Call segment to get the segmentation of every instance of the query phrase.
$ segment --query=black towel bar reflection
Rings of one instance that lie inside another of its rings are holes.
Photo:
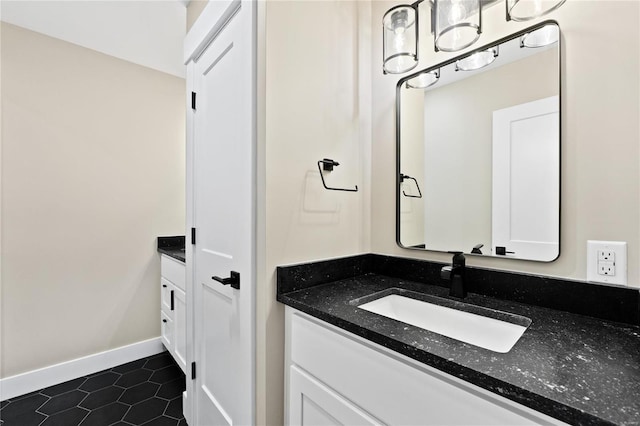
[[[328,190],[342,191],[351,192],[355,192],[359,191],[357,185],[355,185],[355,189],[341,188],[335,188],[327,186],[324,179],[323,171],[328,171],[328,172],[332,171],[334,167],[339,165],[339,163],[331,159],[325,158],[317,162],[319,171],[324,188]],[[320,167],[322,163],[322,168]]]
[[[419,195],[412,195],[405,193],[404,188],[402,191],[403,195],[410,198],[422,198],[422,196],[420,188],[417,180],[413,177],[404,174],[400,174],[400,181],[401,183],[408,179],[408,180],[412,180],[415,182],[418,192]]]

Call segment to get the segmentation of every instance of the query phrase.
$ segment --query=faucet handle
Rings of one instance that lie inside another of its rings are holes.
[[[452,265],[455,266],[460,266],[464,267],[465,265],[465,259],[464,255],[462,251],[448,251],[448,253],[453,254]]]
[[[445,266],[441,268],[441,273],[440,275],[442,279],[446,280],[450,280],[452,275],[453,267],[451,266]]]

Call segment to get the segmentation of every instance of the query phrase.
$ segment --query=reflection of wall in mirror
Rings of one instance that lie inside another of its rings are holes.
[[[492,136],[492,111],[559,94],[558,49],[549,49],[515,62],[510,63],[489,72],[479,73],[456,83],[427,92],[424,98],[425,165],[424,179],[429,185],[424,185],[425,209],[425,239],[427,248],[435,250],[461,250],[469,253],[476,244],[484,244],[483,253],[490,254],[491,240]]]
[[[401,168],[400,173],[413,177],[417,180],[421,188],[425,186],[424,175],[424,126],[422,125],[424,113],[424,91],[419,89],[409,89],[403,91],[401,99],[401,111],[402,115],[401,130],[402,145],[401,150]],[[416,198],[404,196],[402,190],[411,195],[417,195],[417,190],[414,181],[408,180],[400,185],[400,241],[404,247],[414,247],[424,245],[424,198]]]

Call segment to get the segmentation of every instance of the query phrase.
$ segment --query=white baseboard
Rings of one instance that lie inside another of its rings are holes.
[[[12,398],[87,375],[91,374],[146,357],[160,353],[165,350],[160,337],[158,337],[121,347],[50,366],[5,378],[0,379],[0,401]]]

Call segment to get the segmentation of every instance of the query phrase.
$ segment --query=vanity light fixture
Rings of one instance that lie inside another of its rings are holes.
[[[455,52],[463,49],[475,43],[481,34],[481,0],[429,0],[431,8],[432,31],[434,35],[434,45],[435,51]],[[388,10],[383,17],[383,73],[399,74],[406,72],[416,67],[418,63],[419,30],[418,7],[424,0],[419,0],[412,4],[396,6]]]
[[[474,44],[480,37],[482,30],[482,9],[503,0],[428,0],[431,10],[431,31],[434,36],[434,51],[454,52],[464,49]],[[383,17],[383,73],[400,74],[410,71],[418,65],[419,57],[419,12],[418,7],[424,0],[418,0],[414,3],[396,6],[388,10]],[[567,0],[505,0],[507,21],[525,21],[545,15],[557,9],[564,4]],[[529,36],[523,35],[521,47],[541,47],[540,41],[542,37],[542,32],[537,40],[524,41]]]
[[[438,82],[440,75],[440,68],[435,70],[421,73],[415,77],[407,80],[406,85],[407,88],[424,89],[433,85]]]
[[[432,17],[435,51],[455,52],[470,46],[477,41],[481,33],[481,4],[480,0],[433,0]]]
[[[557,42],[559,39],[559,29],[557,25],[553,24],[550,24],[521,36],[520,41],[520,47],[537,48],[547,46]]]
[[[389,73],[394,74],[404,73],[416,67],[418,63],[418,4],[425,0],[420,0],[412,5],[402,5],[394,7],[385,13],[383,20],[383,70],[385,74]]]
[[[498,45],[490,48],[483,51],[476,52],[466,57],[456,61],[455,71],[471,71],[480,69],[485,67],[493,63],[498,56],[499,52]]]
[[[566,0],[506,0],[506,17],[507,21],[511,20],[516,21],[526,21],[543,16],[557,9],[564,4]]]

